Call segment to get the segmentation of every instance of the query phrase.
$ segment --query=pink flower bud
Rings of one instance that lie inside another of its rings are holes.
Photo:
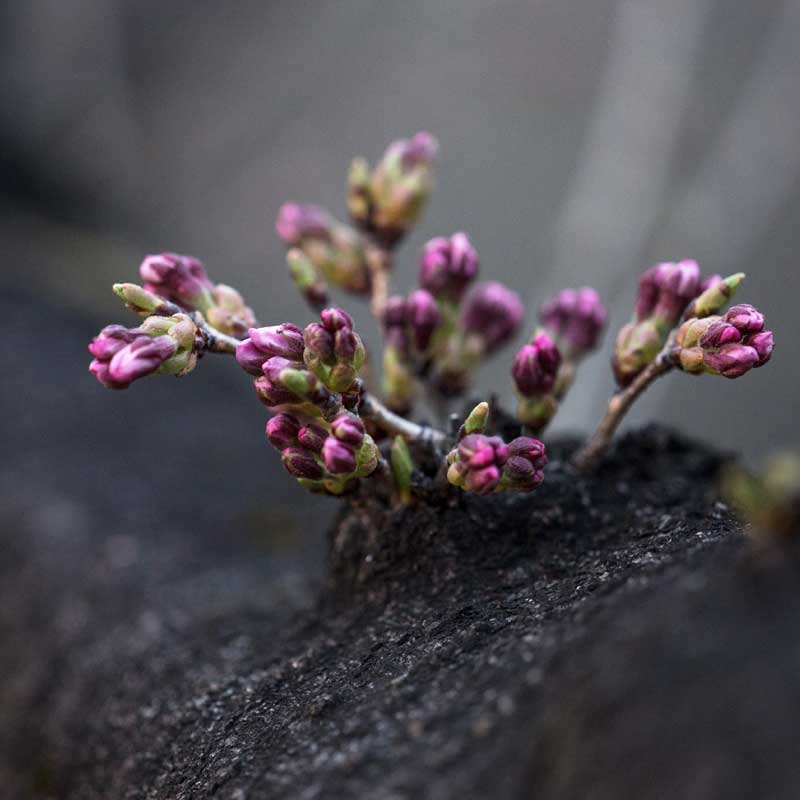
[[[114,354],[109,363],[108,374],[109,378],[116,383],[123,384],[128,384],[137,379],[153,373],[166,361],[176,353],[177,345],[174,339],[166,335],[153,337],[143,334]]]
[[[759,362],[759,356],[755,349],[744,344],[728,344],[723,346],[717,352],[704,352],[704,362],[709,369],[727,378],[734,378],[739,377],[747,372]]]
[[[751,305],[747,304],[740,304],[731,307],[724,315],[723,319],[732,325],[743,334],[748,334],[757,333],[763,330],[764,324],[764,316]]]
[[[265,359],[275,356],[279,356],[295,361],[302,361],[304,348],[303,333],[298,327],[290,323],[285,323],[277,325],[259,328],[250,328],[248,332],[250,339],[256,347],[264,353]]]
[[[642,321],[654,316],[662,320],[667,325],[676,325],[686,307],[701,291],[701,279],[699,266],[696,261],[685,260],[677,263],[668,262],[659,264],[646,271],[641,277],[635,308],[636,320]]]
[[[410,293],[406,303],[406,313],[408,322],[414,335],[415,344],[418,350],[425,351],[429,345],[433,334],[441,320],[441,316],[438,305],[432,294],[424,289],[420,289]]]
[[[491,281],[477,285],[467,298],[462,315],[462,326],[468,332],[476,334],[482,338],[487,352],[493,351],[514,335],[518,328],[524,315],[524,307],[517,293],[498,282]]]
[[[758,367],[762,366],[770,360],[774,348],[773,333],[770,331],[763,331],[747,337],[748,345],[754,349],[758,355],[758,360],[754,367]]]
[[[343,414],[334,419],[331,425],[331,434],[338,440],[348,445],[356,450],[360,449],[364,441],[365,433],[365,428],[362,421],[353,415],[349,414]]]
[[[596,348],[607,322],[607,312],[595,290],[589,287],[585,287],[578,289],[564,289],[543,305],[540,311],[540,321],[551,336],[555,339],[574,357],[579,357]]]
[[[385,332],[394,327],[405,325],[406,319],[406,299],[400,295],[394,295],[389,297],[384,307],[382,321]]]
[[[321,320],[324,327],[331,332],[346,328],[353,328],[353,319],[345,312],[341,308],[332,307],[323,310],[320,314]]]
[[[352,448],[330,435],[325,441],[323,448],[323,458],[326,468],[333,474],[346,474],[354,472],[357,464],[355,454]]]
[[[145,284],[144,288],[149,291],[192,310],[204,310],[210,302],[210,293],[214,286],[200,261],[192,257],[167,252],[159,254],[146,256],[140,267],[140,275]]]
[[[330,237],[332,221],[327,211],[319,206],[307,204],[286,203],[280,208],[276,223],[276,231],[283,242],[289,246],[299,245],[304,239],[311,238],[326,239]]]
[[[258,376],[262,374],[262,366],[267,358],[261,350],[249,339],[245,339],[236,346],[236,360],[243,369],[251,375]]]
[[[135,330],[128,329],[121,325],[109,325],[102,329],[99,335],[92,341],[88,347],[89,350],[95,358],[101,361],[109,361],[114,354],[136,339],[138,334]]]
[[[436,297],[446,297],[454,301],[460,300],[466,288],[477,276],[479,265],[479,257],[466,234],[460,231],[449,238],[440,237],[432,239],[424,246],[419,268],[419,282],[421,287],[429,291]]]
[[[295,416],[288,414],[277,414],[269,420],[266,426],[266,435],[271,444],[278,450],[282,452],[285,448],[296,445],[300,428],[300,424]]]
[[[531,343],[523,346],[516,354],[512,368],[512,375],[518,390],[523,396],[528,397],[549,393],[553,388],[561,362],[561,356],[559,350],[547,334],[541,333],[535,337]]]
[[[711,323],[703,335],[699,338],[699,345],[703,348],[718,348],[727,344],[737,343],[742,339],[742,335],[737,328],[721,319]]]

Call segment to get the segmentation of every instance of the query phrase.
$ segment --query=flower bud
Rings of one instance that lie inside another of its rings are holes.
[[[241,367],[249,373],[257,376],[262,374],[262,366],[269,358],[276,356],[299,363],[303,359],[304,345],[303,335],[298,327],[290,323],[284,323],[279,325],[259,328],[249,328],[249,337],[238,344],[236,350],[236,358]]]
[[[732,325],[743,334],[756,333],[763,330],[764,322],[764,316],[751,305],[747,304],[740,304],[732,307],[723,315],[723,319]]]
[[[332,332],[347,328],[353,329],[353,321],[349,314],[339,308],[333,307],[329,307],[320,312],[320,316],[323,326],[328,330]]]
[[[654,316],[662,327],[670,329],[676,325],[688,304],[700,293],[701,287],[700,271],[697,262],[688,260],[675,263],[661,263],[647,270],[641,277],[635,308],[636,319],[641,322]]]
[[[484,401],[476,405],[467,417],[464,423],[463,428],[464,435],[476,434],[483,433],[487,423],[490,409],[489,404]]]
[[[147,316],[153,314],[172,314],[177,310],[173,304],[157,294],[147,290],[137,284],[129,283],[118,283],[113,285],[113,290],[123,301],[129,309],[142,316]]]
[[[329,304],[327,286],[324,279],[310,259],[299,248],[292,248],[287,253],[287,263],[291,279],[299,291],[312,308],[317,308]]]
[[[361,447],[364,441],[365,433],[365,429],[362,421],[354,415],[350,414],[342,414],[334,419],[331,423],[331,434],[338,440],[357,450]]]
[[[297,439],[304,448],[317,454],[321,454],[327,435],[326,431],[317,425],[307,424],[300,429],[297,435]]]
[[[205,312],[212,304],[211,291],[214,287],[201,262],[193,257],[167,252],[159,254],[146,256],[140,267],[140,275],[145,284],[145,289],[191,310],[199,310]]]
[[[508,458],[508,448],[500,437],[490,437],[480,434],[471,434],[463,437],[456,447],[449,454],[447,460],[450,465],[447,474],[448,481],[470,492],[481,494],[487,494],[496,490],[500,482],[502,468]]]
[[[285,449],[296,445],[301,427],[297,418],[289,414],[277,414],[268,421],[266,427],[266,436],[274,448],[281,452]]]
[[[330,236],[330,231],[334,221],[326,210],[318,206],[310,204],[303,205],[295,203],[286,203],[280,207],[276,223],[276,231],[284,243],[290,246],[300,245],[306,238],[326,238]]]
[[[553,389],[561,362],[561,356],[557,347],[546,333],[540,333],[534,337],[531,343],[523,346],[516,354],[512,368],[512,375],[517,388],[521,395],[525,397],[547,394]]]
[[[368,293],[370,286],[370,280],[365,243],[356,231],[337,220],[326,211],[316,206],[304,206],[296,204],[286,204],[280,209],[276,226],[278,234],[290,250],[289,267],[296,282],[307,297],[315,297],[317,303],[324,290],[319,275],[347,292]]]
[[[772,331],[763,331],[764,317],[753,306],[742,304],[733,307],[723,316],[709,316],[701,319],[691,318],[684,322],[676,336],[675,364],[684,371],[697,374],[705,372],[731,378],[739,377],[753,368],[761,366],[769,361],[774,345]]]
[[[305,344],[304,359],[306,366],[332,391],[349,394],[358,379],[358,370],[363,366],[365,351],[362,341],[352,328],[352,318],[339,308],[329,308],[323,310],[320,315],[322,323],[313,323],[307,326],[303,336]]]
[[[311,453],[302,448],[294,447],[287,447],[282,454],[282,462],[287,471],[296,478],[308,480],[319,480],[323,478],[325,474],[325,470]]]
[[[129,384],[139,378],[151,374],[157,370],[170,358],[177,352],[177,343],[169,336],[165,335],[153,337],[144,334],[114,354],[108,365],[108,376],[115,384]]]
[[[217,284],[211,292],[212,300],[212,305],[203,312],[209,323],[215,328],[223,332],[236,337],[241,337],[252,327],[257,324],[255,316],[252,309],[248,307],[240,293],[232,287],[222,284]]]
[[[323,448],[323,460],[328,471],[335,475],[348,474],[355,472],[357,464],[354,450],[346,444],[329,435],[325,441]]]
[[[378,165],[370,172],[368,164],[362,159],[354,159],[349,176],[348,205],[352,218],[363,228],[371,232],[387,247],[395,244],[417,221],[426,203],[432,189],[432,164],[438,151],[438,144],[432,135],[422,132],[407,140],[399,140],[392,143],[387,149]]]
[[[564,289],[540,308],[539,318],[547,333],[552,337],[571,359],[580,358],[597,347],[607,321],[607,312],[595,290],[589,287],[585,287],[578,289]]]
[[[410,327],[413,333],[415,345],[418,351],[424,351],[428,348],[433,334],[441,320],[441,316],[438,305],[432,294],[424,289],[420,289],[410,293],[406,303],[406,316]]]
[[[515,334],[524,316],[524,307],[517,293],[498,282],[491,281],[477,285],[469,295],[464,306],[461,323],[463,329],[480,337],[484,345],[485,352],[489,353],[499,347]]]
[[[501,487],[508,490],[520,492],[529,492],[536,488],[544,479],[544,467],[547,463],[547,459],[545,447],[540,441],[530,437],[517,437],[508,446],[508,458],[503,467]]]
[[[614,353],[612,357],[612,366],[617,383],[622,387],[626,386],[648,365],[655,359],[663,346],[665,340],[656,323],[652,320],[646,320],[636,323],[629,323],[621,328],[616,339]]]
[[[693,317],[702,318],[718,313],[726,305],[746,277],[744,273],[737,273],[724,279],[718,275],[712,275],[704,283],[702,293],[690,304],[685,313],[685,318]]]
[[[466,289],[478,274],[479,260],[478,254],[465,233],[459,232],[449,238],[437,237],[427,242],[423,249],[419,269],[419,282],[421,287],[429,291],[434,297],[445,298],[454,302],[459,302]]]

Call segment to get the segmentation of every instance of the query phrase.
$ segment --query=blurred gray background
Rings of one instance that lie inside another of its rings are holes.
[[[592,284],[607,301],[613,330],[628,319],[640,271],[655,261],[697,257],[706,273],[745,270],[750,276],[741,297],[764,308],[778,343],[773,364],[738,381],[672,375],[651,391],[629,422],[659,418],[756,459],[775,447],[795,444],[795,393],[799,376],[796,304],[800,288],[795,245],[800,211],[800,0],[515,0],[218,2],[135,0],[18,0],[2,6],[0,133],[3,171],[0,235],[3,247],[2,294],[28,309],[3,347],[6,366],[3,433],[19,454],[2,468],[3,487],[17,505],[50,493],[84,516],[100,491],[123,497],[131,464],[141,458],[138,481],[156,485],[177,517],[175,464],[192,463],[184,480],[204,492],[206,524],[226,526],[254,508],[253,530],[282,508],[281,525],[309,530],[328,517],[334,505],[306,498],[283,472],[261,435],[266,415],[235,366],[208,360],[186,381],[145,381],[119,396],[104,392],[87,374],[86,341],[106,321],[132,322],[109,289],[113,280],[135,280],[141,255],[169,248],[199,256],[215,278],[241,288],[264,323],[309,321],[309,313],[286,279],[283,251],[272,224],[284,200],[319,202],[344,217],[345,170],[356,153],[375,159],[392,138],[428,128],[442,141],[438,186],[423,222],[399,254],[395,286],[406,291],[414,282],[418,249],[428,237],[466,229],[481,252],[483,275],[506,281],[529,300],[529,330],[538,304],[560,287]],[[558,429],[588,430],[598,421],[611,388],[609,334],[604,350],[587,364],[558,421]],[[484,370],[480,383],[511,397],[510,348]],[[23,335],[26,325],[45,330],[56,309],[59,331],[34,338]],[[376,331],[363,308],[346,300],[371,339]],[[75,485],[93,487],[79,503]]]

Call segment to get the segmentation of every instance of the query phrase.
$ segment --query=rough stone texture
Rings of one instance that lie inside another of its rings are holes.
[[[161,582],[155,620],[121,613],[120,586],[97,587],[97,600],[108,608],[79,642],[38,643],[40,654],[63,662],[16,708],[25,721],[3,776],[15,787],[32,784],[44,795],[77,798],[366,798],[759,796],[760,781],[771,774],[771,796],[790,796],[800,785],[788,752],[798,691],[796,616],[787,612],[800,584],[792,558],[743,559],[740,527],[713,493],[718,457],[656,427],[624,438],[595,480],[576,479],[562,462],[572,443],[554,444],[547,482],[534,496],[476,498],[454,493],[429,506],[384,512],[364,496],[343,510],[331,535],[329,578],[311,609],[291,610],[255,603],[258,568],[244,555],[219,574],[184,575],[180,597]],[[264,580],[264,596],[276,597]]]

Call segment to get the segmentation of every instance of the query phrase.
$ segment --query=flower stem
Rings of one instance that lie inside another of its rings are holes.
[[[426,444],[436,451],[442,451],[448,438],[445,433],[437,429],[415,423],[389,410],[373,395],[366,393],[363,398],[359,412],[362,417],[373,420],[380,427],[389,434],[403,436],[407,441]]]
[[[652,382],[672,369],[674,365],[671,354],[673,348],[672,337],[670,339],[655,360],[640,373],[631,384],[613,395],[609,402],[607,412],[594,434],[584,447],[573,458],[573,464],[580,473],[587,474],[593,471],[609,449],[613,437],[623,418],[634,402]]]

